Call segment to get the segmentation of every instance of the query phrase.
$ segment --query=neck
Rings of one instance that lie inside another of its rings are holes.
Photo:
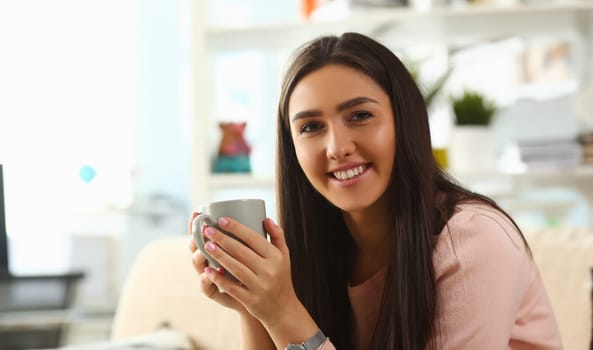
[[[375,274],[382,268],[388,264],[390,251],[389,236],[390,228],[388,219],[390,216],[388,205],[384,205],[380,199],[376,204],[360,212],[344,212],[344,220],[355,243],[355,256],[350,280],[353,285],[363,282]]]

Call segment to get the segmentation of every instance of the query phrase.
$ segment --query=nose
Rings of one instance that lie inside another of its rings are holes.
[[[353,136],[347,127],[341,126],[330,127],[327,137],[327,142],[326,153],[328,159],[338,160],[346,158],[350,156],[355,152],[356,146],[354,141]]]

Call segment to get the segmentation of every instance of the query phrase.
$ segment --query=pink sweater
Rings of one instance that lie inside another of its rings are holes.
[[[499,212],[489,206],[463,204],[439,235],[433,258],[437,282],[438,304],[436,324],[439,349],[514,349],[518,350],[537,349],[563,349],[555,317],[536,265],[527,253],[520,235],[508,220]],[[353,312],[354,331],[353,344],[357,350],[368,350],[380,308],[381,292],[386,274],[384,269],[368,280],[348,290]],[[336,349],[328,340],[320,349],[329,350]]]

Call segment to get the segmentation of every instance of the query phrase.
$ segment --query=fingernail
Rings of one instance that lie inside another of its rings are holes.
[[[214,273],[214,270],[210,267],[205,267],[204,272],[208,275],[210,275]]]
[[[218,224],[222,226],[224,226],[228,224],[228,220],[226,218],[222,217],[218,219]]]
[[[207,244],[206,242],[205,248],[207,251],[212,252],[215,250],[216,246],[214,243],[210,242],[208,242]]]
[[[204,231],[204,233],[208,238],[212,238],[213,234],[214,236],[215,231],[211,227],[207,227]]]

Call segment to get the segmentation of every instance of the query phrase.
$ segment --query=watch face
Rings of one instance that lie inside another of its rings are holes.
[[[286,348],[285,350],[307,350],[304,345],[300,344],[289,344]]]

